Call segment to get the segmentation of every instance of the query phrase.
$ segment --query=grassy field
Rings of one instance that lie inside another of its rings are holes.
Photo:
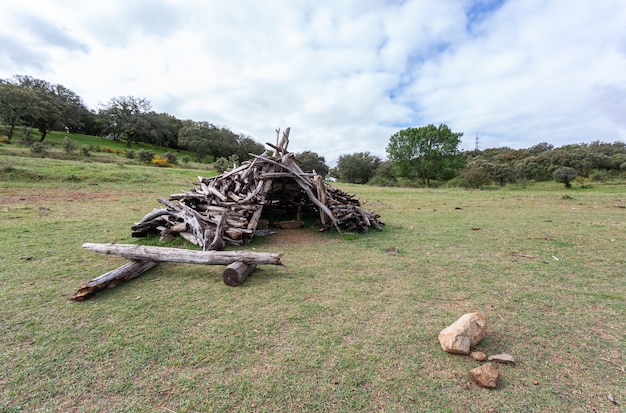
[[[195,187],[200,170],[4,157],[0,159],[0,412],[187,412],[224,411],[259,412],[624,412],[626,393],[626,185],[597,184],[585,189],[566,190],[553,182],[491,191],[409,189],[338,185],[383,217],[384,231],[356,235],[318,232],[313,228],[280,232],[271,237],[256,239],[244,249],[282,253],[285,267],[265,266],[236,288],[228,287],[221,280],[222,267],[163,264],[136,279],[79,304],[67,300],[86,281],[121,265],[124,260],[82,250],[83,242],[154,243],[130,238],[130,226],[158,205],[156,198]],[[473,384],[467,372],[479,362],[441,351],[436,334],[466,312],[476,311],[486,314],[489,334],[475,347],[489,355],[506,351],[518,360],[517,366],[499,366],[501,377],[497,390],[486,390]],[[611,393],[618,402],[617,406],[607,399]]]
[[[126,141],[118,141],[90,135],[74,134],[56,131],[50,131],[46,136],[44,143],[47,152],[46,157],[55,159],[68,160],[79,160],[84,159],[80,151],[81,146],[90,148],[90,156],[86,159],[96,162],[130,164],[141,164],[141,162],[130,159],[126,156],[129,151],[137,152],[141,150],[152,151],[156,156],[161,156],[168,152],[176,153],[178,159],[179,167],[206,167],[205,163],[190,162],[184,165],[180,162],[184,156],[188,156],[190,160],[196,160],[196,155],[190,151],[172,149],[144,143],[134,143],[128,149]],[[11,144],[0,145],[0,155],[5,155],[31,157],[41,157],[40,155],[32,154],[29,148],[19,143],[20,139],[16,136]],[[63,142],[66,136],[75,143],[76,149],[69,155],[63,149]],[[214,160],[212,156],[204,156],[203,162],[210,162]],[[38,141],[39,133],[35,131],[32,139]]]

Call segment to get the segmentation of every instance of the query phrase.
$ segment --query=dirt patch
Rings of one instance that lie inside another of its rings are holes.
[[[325,242],[324,236],[313,229],[309,228],[302,228],[298,229],[272,229],[276,233],[262,239],[256,238],[254,242],[260,241],[265,245],[305,245],[320,244]]]
[[[61,188],[52,188],[44,190],[40,189],[35,190],[13,189],[3,189],[0,195],[0,204],[16,204],[25,203],[33,204],[44,201],[63,201],[67,202],[105,199],[118,200],[120,197],[110,191],[101,191],[95,192],[83,190],[72,190]]]

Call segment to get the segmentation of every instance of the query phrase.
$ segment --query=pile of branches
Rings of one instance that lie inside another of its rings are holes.
[[[248,243],[253,237],[271,234],[263,217],[281,213],[295,216],[298,221],[309,213],[319,215],[320,231],[335,229],[340,232],[365,232],[371,227],[381,231],[380,215],[363,210],[358,200],[325,182],[316,172],[306,173],[297,165],[294,154],[287,150],[289,139],[289,127],[281,136],[277,129],[277,144],[266,144],[274,150],[271,154],[267,151],[260,155],[251,154],[252,158],[233,170],[212,178],[199,177],[200,183],[198,187],[186,192],[170,195],[169,200],[158,199],[166,207],[150,212],[131,228],[133,237],[142,237],[152,234],[160,234],[161,242],[180,236],[199,246],[204,250],[222,250],[228,243],[239,246]]]

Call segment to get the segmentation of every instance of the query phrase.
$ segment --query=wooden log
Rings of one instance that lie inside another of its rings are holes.
[[[159,262],[174,262],[209,265],[228,265],[236,261],[240,261],[250,264],[266,264],[281,265],[280,258],[281,254],[260,252],[242,251],[203,251],[189,250],[174,248],[149,246],[122,244],[110,244],[84,243],[83,248],[96,252],[123,257],[132,260],[149,260]]]
[[[228,266],[223,273],[223,280],[226,285],[233,286],[237,286],[241,284],[256,268],[256,264],[247,264],[240,261],[236,261]]]
[[[120,283],[137,277],[155,266],[157,263],[153,261],[149,261],[145,260],[141,261],[133,260],[114,270],[108,272],[90,281],[76,292],[70,299],[74,301],[83,301],[104,288],[110,288],[114,287]]]

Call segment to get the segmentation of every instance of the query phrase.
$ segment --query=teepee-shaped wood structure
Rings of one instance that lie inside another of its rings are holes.
[[[325,182],[322,177],[314,172],[306,173],[297,165],[294,154],[287,151],[290,129],[286,128],[281,137],[277,129],[277,144],[266,143],[274,150],[271,154],[252,155],[251,160],[228,172],[212,178],[201,178],[199,187],[186,192],[171,195],[168,200],[158,199],[166,207],[150,212],[132,227],[132,236],[141,237],[153,233],[160,234],[162,240],[181,236],[205,250],[222,250],[227,242],[236,245],[246,244],[255,236],[268,234],[267,224],[261,219],[263,214],[269,215],[280,211],[298,219],[308,213],[319,214],[320,231],[329,230],[334,227],[337,231],[362,232],[372,227],[381,230],[379,215],[363,210],[358,200]]]

